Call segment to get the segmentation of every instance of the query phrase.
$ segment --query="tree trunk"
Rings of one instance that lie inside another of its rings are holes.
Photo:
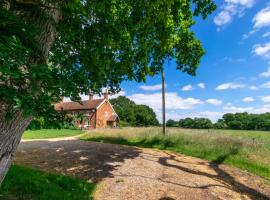
[[[59,22],[60,18],[60,10],[56,7],[51,6],[47,1],[41,1],[35,0],[31,1],[12,1],[16,5],[17,3],[22,5],[26,4],[38,7],[43,9],[36,9],[43,12],[43,13],[38,12],[30,13],[29,9],[24,10],[23,7],[18,7],[23,9],[18,11],[16,6],[11,6],[11,1],[7,1],[5,7],[8,11],[12,12],[22,18],[28,19],[41,31],[35,38],[37,46],[37,50],[36,54],[33,58],[29,63],[34,64],[45,64],[47,61],[49,52],[52,46],[55,39],[57,33],[55,25]],[[12,119],[6,119],[6,113],[11,109],[7,109],[13,106],[6,103],[0,101],[0,186],[3,181],[8,170],[11,164],[12,159],[19,143],[22,135],[25,130],[33,118],[30,116],[27,117],[23,116],[23,110],[18,110],[12,115]],[[28,85],[21,87],[17,87],[26,91],[28,90]],[[16,9],[11,11],[11,7]]]
[[[22,113],[23,113],[22,110],[18,110],[20,111],[15,112],[12,119],[11,120],[7,120],[6,121],[4,112],[0,113],[0,185],[1,185],[9,168],[13,157],[19,143],[21,139],[22,134],[25,130],[29,124],[31,122],[32,118],[31,116],[27,117],[24,117]]]

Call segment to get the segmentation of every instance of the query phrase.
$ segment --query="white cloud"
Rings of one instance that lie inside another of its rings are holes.
[[[265,96],[261,97],[261,99],[264,103],[265,102],[269,103],[270,101],[270,96]]]
[[[262,88],[270,88],[270,81],[269,81],[267,82],[266,82],[259,86]]]
[[[263,33],[263,37],[267,37],[270,36],[270,32],[268,32],[264,34]]]
[[[221,11],[216,17],[215,15],[214,22],[217,26],[221,26],[229,23],[232,21],[232,16],[231,11],[227,10],[225,10]]]
[[[204,83],[200,83],[196,85],[199,86],[197,87],[204,89],[205,88],[205,84]]]
[[[244,58],[235,58],[226,56],[226,57],[223,58],[222,61],[231,62],[244,62],[247,60]]]
[[[156,85],[144,85],[140,86],[140,89],[147,91],[155,91],[163,89],[162,88],[162,84],[158,84]],[[165,86],[166,88],[166,85]]]
[[[270,68],[268,68],[268,70],[264,72],[263,72],[260,74],[258,75],[261,77],[270,77]]]
[[[190,91],[194,89],[192,86],[193,85],[188,84],[190,85],[187,85],[183,86],[181,90],[184,91]]]
[[[225,2],[223,6],[221,11],[214,17],[214,23],[218,26],[220,27],[228,24],[232,22],[234,16],[242,17],[243,16],[246,9],[249,8],[253,7],[254,3],[255,5],[255,0],[225,0]],[[219,28],[218,30],[220,30]]]
[[[253,53],[259,56],[266,58],[270,58],[270,43],[264,43],[266,44],[261,45],[263,44],[257,44],[253,46],[253,48],[252,53]]]
[[[260,88],[256,87],[258,86],[253,85],[249,86],[249,89],[252,90],[258,90]]]
[[[241,100],[244,102],[253,102],[254,100],[254,98],[252,97],[246,97]]]
[[[246,39],[248,38],[262,28],[270,26],[270,6],[267,7],[261,10],[254,16],[252,20],[253,24],[253,29],[246,34],[243,35],[242,39]],[[263,34],[263,37],[266,37],[270,35],[270,32]]]
[[[233,113],[240,112],[249,112],[254,110],[254,108],[252,107],[240,107],[230,106],[226,106],[222,108],[226,111],[225,112]]]
[[[255,16],[252,21],[253,21],[254,25],[254,28],[259,28],[266,27],[270,26],[270,6],[267,7],[259,11]]]
[[[206,102],[212,105],[213,105],[217,106],[222,104],[222,101],[217,99],[207,99]]]
[[[170,93],[166,93],[166,112],[169,113],[179,112],[179,110],[186,110],[193,109],[197,106],[202,105],[204,102],[202,100],[194,98],[184,98],[180,97],[177,93],[168,92]],[[161,119],[162,109],[162,97],[161,93],[154,93],[150,94],[136,93],[138,94],[134,94],[127,96],[127,97],[132,100],[137,104],[140,104],[147,105],[153,109],[157,115],[158,119]],[[168,115],[166,119],[169,119]]]
[[[258,30],[252,30],[242,36],[242,38],[243,40],[247,39],[251,36],[255,34],[257,31]]]
[[[114,94],[109,96],[109,98],[114,99],[112,98],[116,98],[120,96],[125,96],[126,92],[125,94],[125,91],[121,90],[123,91],[118,92],[120,93]]]
[[[110,99],[119,97],[120,96],[125,96],[125,91],[121,90],[119,93],[110,95],[109,96]],[[87,94],[88,95],[84,94],[80,94],[81,100],[84,101],[89,100],[89,95]],[[96,94],[92,97],[95,99],[98,99],[103,98],[103,95],[100,95]],[[69,97],[65,97],[64,100],[64,102],[71,102],[71,99]],[[105,88],[104,89],[103,87],[102,92],[105,92]]]
[[[236,89],[243,88],[246,86],[243,84],[236,83],[230,82],[226,83],[225,83],[217,86],[216,89],[217,90],[221,90]]]

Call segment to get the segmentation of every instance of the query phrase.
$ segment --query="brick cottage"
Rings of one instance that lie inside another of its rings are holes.
[[[77,120],[75,123],[76,126],[83,129],[90,129],[101,128],[114,127],[118,126],[119,118],[113,107],[109,101],[108,94],[107,90],[106,92],[105,90],[104,97],[105,98],[99,99],[94,99],[94,97],[91,93],[89,96],[89,99],[85,101],[77,102],[66,102],[62,101],[54,105],[55,110],[61,112],[59,111],[64,111],[68,114],[73,116],[77,114],[83,115],[83,120]]]

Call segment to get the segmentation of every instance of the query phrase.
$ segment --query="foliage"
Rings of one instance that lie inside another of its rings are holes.
[[[270,180],[270,136],[269,132],[255,131],[223,130],[206,130],[171,128],[167,128],[167,132],[165,136],[162,133],[161,128],[122,128],[124,129],[109,130],[98,130],[94,133],[88,133],[81,137],[82,140],[91,141],[114,143],[141,147],[165,149],[170,151],[179,152],[184,154],[209,160],[218,164],[225,163],[261,176]]]
[[[129,125],[136,126],[147,126],[158,125],[158,120],[156,119],[156,115],[154,111],[149,107],[145,105],[137,105],[132,101],[126,97],[122,96],[120,96],[115,99],[110,100],[113,106],[121,121],[127,122]]]
[[[158,74],[167,56],[177,61],[177,69],[192,75],[196,75],[196,70],[204,53],[201,43],[196,38],[192,28],[195,23],[194,16],[200,16],[204,19],[217,8],[212,0],[205,1],[195,0],[171,0],[165,1],[161,0],[149,1],[142,0],[130,1],[114,0],[82,1],[70,0],[72,1],[48,0],[41,1],[5,0],[0,2],[0,87],[0,101],[9,106],[7,115],[11,116],[15,109],[23,109],[26,115],[39,116],[48,116],[53,110],[52,103],[59,101],[61,96],[70,96],[74,100],[79,100],[79,93],[99,92],[103,86],[109,87],[111,91],[118,91],[120,83],[125,80],[145,81],[146,76]]]
[[[92,199],[91,195],[95,189],[95,185],[91,183],[66,176],[46,173],[36,170],[24,167],[13,165],[9,171],[6,178],[3,183],[0,190],[0,199],[6,200],[13,199],[41,200],[64,200],[90,200]]]
[[[230,129],[239,130],[270,130],[270,113],[256,114],[249,114],[245,112],[243,113],[234,113],[236,114],[228,113],[224,115],[223,115],[222,119],[226,127]]]
[[[79,135],[85,133],[81,130],[71,129],[42,129],[40,130],[29,130],[25,131],[22,137],[24,139],[46,139],[50,138],[67,137]]]
[[[212,120],[210,120],[206,118],[193,118],[195,119],[190,118],[186,118],[184,119],[180,119],[179,122],[173,121],[173,126],[175,127],[179,126],[178,127],[186,128],[199,129],[209,129],[213,127],[213,125],[211,121]]]
[[[178,122],[174,120],[170,119],[166,122],[166,126],[169,127],[178,127]]]
[[[32,120],[27,129],[30,130],[50,129],[75,129],[76,127],[73,122],[73,118],[66,116],[62,118],[60,118],[60,114],[59,113],[58,118],[52,119],[48,117],[50,116],[42,117],[37,117]]]
[[[243,130],[265,130],[269,131],[270,129],[270,113],[256,114],[250,114],[245,112],[243,113],[234,113],[236,114],[230,113],[224,114],[223,117],[213,124],[210,119],[204,118],[193,118],[195,119],[190,118],[180,119],[179,122],[172,120],[168,120],[167,122],[167,126],[170,127],[178,127],[196,129],[207,129],[211,128],[218,129],[222,129]]]

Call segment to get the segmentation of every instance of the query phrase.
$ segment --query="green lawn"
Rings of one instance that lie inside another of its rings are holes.
[[[15,165],[13,165],[10,169],[0,189],[0,199],[3,200],[88,200],[92,199],[92,194],[95,189],[95,185],[91,183],[66,176],[46,173],[28,168]]]
[[[270,132],[256,131],[245,131],[223,130],[197,130],[174,128],[167,129],[167,135],[163,136],[160,128],[122,128],[124,129],[99,130],[87,134],[81,137],[82,140],[104,142],[121,144],[142,147],[163,149],[182,153],[187,155],[206,159],[216,163],[225,163],[248,171],[270,180]]]
[[[43,129],[41,130],[29,130],[25,131],[22,138],[25,139],[46,139],[50,138],[65,137],[73,136],[85,133],[81,130],[71,129]]]

